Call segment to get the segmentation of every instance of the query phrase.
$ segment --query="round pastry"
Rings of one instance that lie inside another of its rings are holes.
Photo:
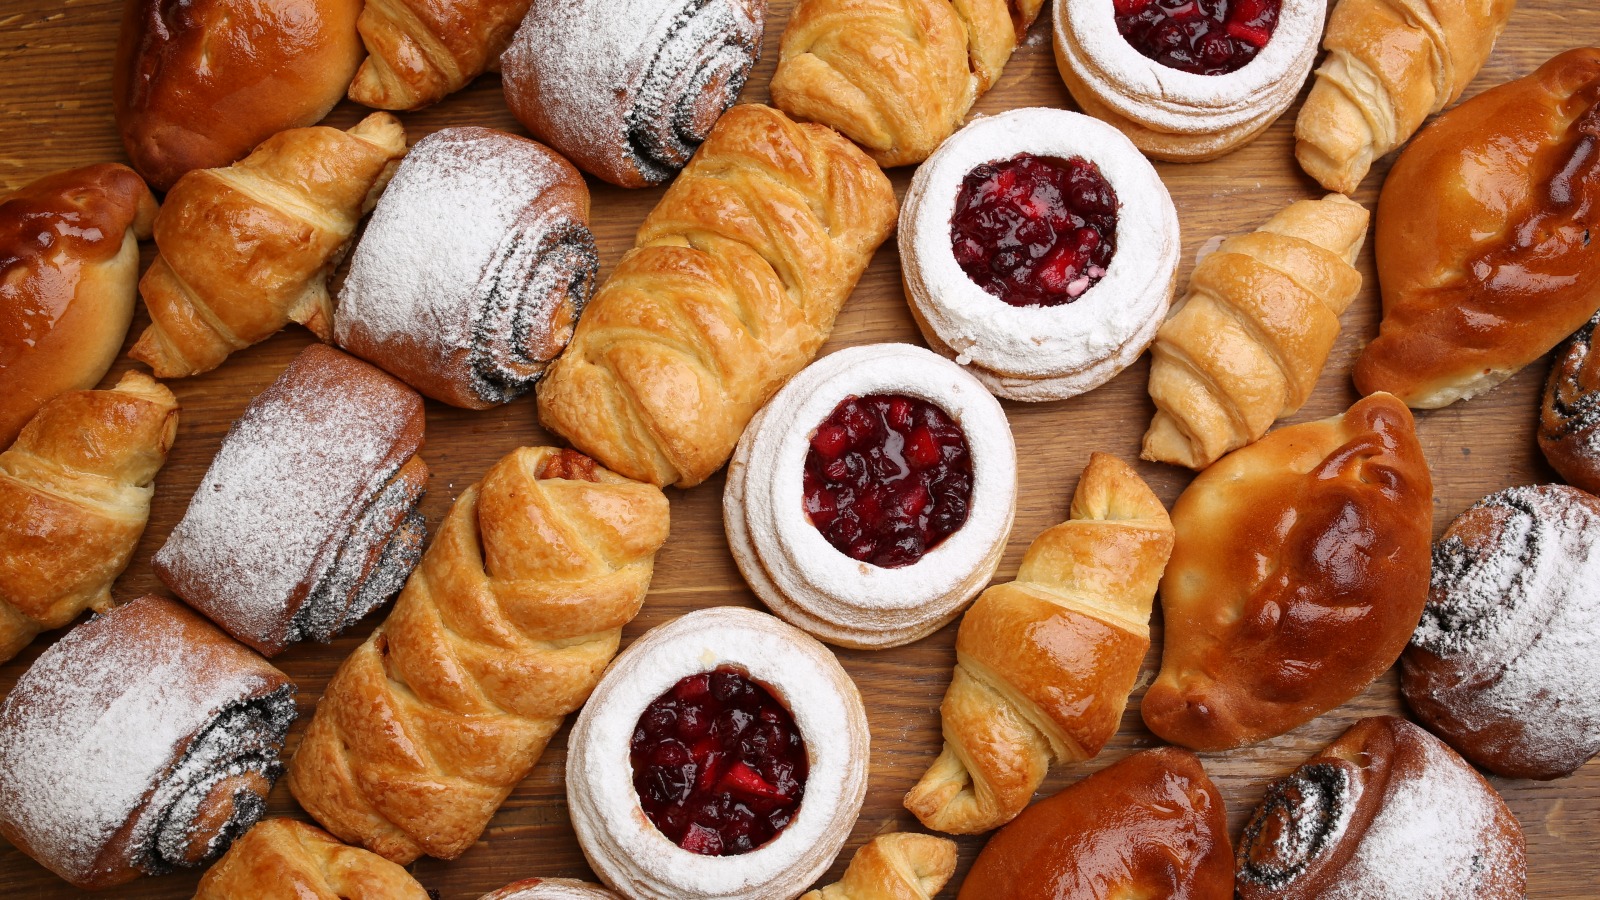
[[[1538,440],[1547,460],[1566,481],[1592,494],[1600,493],[1600,355],[1593,352],[1596,326],[1600,319],[1598,315],[1570,338],[1556,353],[1545,391]]]
[[[920,168],[906,196],[899,235],[905,284],[913,314],[929,346],[963,365],[997,396],[1032,401],[1063,399],[1100,386],[1134,361],[1152,341],[1172,301],[1180,247],[1178,218],[1169,194],[1154,169],[1128,140],[1111,127],[1081,114],[1031,107],[977,120],[953,136]]]
[[[1056,61],[1064,82],[1082,110],[1120,129],[1149,157],[1176,162],[1196,162],[1220,157],[1254,139],[1290,106],[1311,70],[1326,14],[1326,0],[1054,0]]]
[[[870,732],[856,687],[826,647],[770,616],[743,608],[719,607],[692,612],[647,633],[617,657],[580,714],[568,739],[567,790],[574,828],[590,865],[611,888],[634,900],[784,900],[797,897],[829,867],[849,835],[865,797]]]
[[[1005,413],[984,387],[955,365],[922,348],[903,344],[878,344],[845,349],[812,364],[781,390],[746,428],[730,464],[724,494],[724,523],[733,557],[753,591],[780,617],[828,642],[852,648],[889,648],[918,640],[948,623],[987,585],[998,564],[1013,522],[1016,485],[1015,449]]]
[[[1486,497],[1457,518],[1434,548],[1431,594],[1419,626],[1403,658],[1402,690],[1419,719],[1476,765],[1502,776],[1547,779],[1568,775],[1600,750],[1600,684],[1592,675],[1600,639],[1600,499],[1564,484],[1513,488]]]
[[[533,878],[514,883],[483,896],[480,900],[619,900],[617,895],[603,888],[575,880],[561,878],[551,879]]]

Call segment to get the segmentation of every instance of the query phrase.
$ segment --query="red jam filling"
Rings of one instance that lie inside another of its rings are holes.
[[[1282,0],[1112,0],[1119,32],[1140,54],[1167,67],[1196,74],[1212,76],[1235,72],[1251,62],[1270,41],[1279,19]]]
[[[1021,307],[1057,306],[1073,302],[1103,277],[1115,251],[1118,204],[1116,193],[1095,164],[1080,157],[1061,159],[1024,153],[1004,161],[980,165],[966,176],[958,194],[951,232],[953,254],[961,268],[980,288],[1010,305]]]
[[[850,558],[884,568],[899,568],[916,562],[966,522],[973,482],[971,456],[963,431],[942,409],[926,401],[901,395],[847,397],[817,429],[811,440],[804,473],[804,508],[810,520],[831,545]]]
[[[634,785],[647,817],[666,837],[685,850],[707,856],[733,856],[753,851],[772,839],[791,823],[801,802],[808,771],[808,753],[791,713],[767,690],[734,666],[723,665],[712,671],[686,677],[647,706],[633,732],[630,746]]]

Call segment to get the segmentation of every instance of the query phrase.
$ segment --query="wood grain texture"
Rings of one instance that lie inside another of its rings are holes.
[[[33,0],[0,0],[0,188],[10,189],[56,169],[124,158],[111,116],[110,70],[119,13],[117,0],[70,0],[42,11]],[[869,800],[846,850],[825,881],[837,880],[854,849],[879,832],[918,827],[899,801],[940,749],[937,708],[954,662],[954,625],[917,644],[889,651],[839,653],[869,702],[873,743]],[[1146,394],[1147,357],[1103,388],[1074,400],[1033,406],[1007,402],[1022,464],[1016,527],[996,580],[1009,580],[1032,537],[1064,516],[1077,475],[1095,449],[1134,459],[1153,408]],[[1556,480],[1535,445],[1536,405],[1548,364],[1545,359],[1482,399],[1419,415],[1420,434],[1435,476],[1435,532],[1482,495],[1507,486]],[[169,383],[184,407],[179,440],[159,480],[150,527],[114,595],[120,601],[164,590],[149,570],[149,559],[179,519],[230,423],[311,339],[303,329],[293,328],[201,377]],[[422,883],[446,900],[469,900],[508,882],[535,875],[590,877],[564,809],[564,729],[532,775],[502,808],[478,844],[455,862],[424,860],[411,867]],[[1185,282],[1196,252],[1212,235],[1246,232],[1295,199],[1322,194],[1292,161],[1293,109],[1253,145],[1211,164],[1158,166],[1174,196],[1182,221]],[[1528,833],[1531,898],[1593,898],[1600,875],[1600,766],[1593,764],[1553,784],[1493,779]],[[721,475],[690,491],[670,491],[674,523],[645,610],[626,632],[627,639],[689,610],[716,604],[757,605],[731,561],[720,522]],[[515,446],[545,442],[530,396],[499,409],[474,414],[429,402],[426,459],[434,473],[425,508],[431,532],[457,494]],[[1269,781],[1288,772],[1364,715],[1403,710],[1392,670],[1352,703],[1278,739],[1204,759],[1227,800],[1234,836]],[[1588,0],[1523,0],[1491,60],[1467,95],[1526,73],[1561,49],[1600,41],[1600,8]],[[869,342],[918,340],[901,291],[893,240],[879,254],[840,318],[828,351]],[[1359,262],[1368,284],[1344,319],[1345,329],[1313,398],[1293,421],[1313,420],[1342,411],[1356,397],[1348,375],[1358,351],[1376,332],[1379,310],[1369,245]],[[975,112],[992,113],[1027,105],[1073,108],[1053,65],[1047,21],[1042,21]],[[476,123],[521,132],[503,102],[498,78],[489,75],[435,107],[403,116],[412,141],[444,126]],[[615,264],[662,190],[630,192],[591,181],[603,274]],[[277,661],[299,683],[301,712],[308,715],[336,666],[381,618],[379,613],[330,645],[300,645]],[[0,842],[0,893],[19,898],[60,898],[80,895],[12,848]],[[1137,692],[1120,732],[1097,760],[1055,770],[1041,790],[1047,795],[1155,740],[1138,721]],[[791,0],[773,0],[765,56],[745,95],[763,101]],[[141,880],[115,893],[119,898],[191,897],[197,872]],[[1173,467],[1141,463],[1139,469],[1169,506],[1191,476]],[[0,670],[0,691],[6,691],[52,638],[46,637]],[[941,897],[951,897],[984,839],[961,839],[958,877]],[[1383,161],[1355,197],[1371,208],[1389,162]],[[271,813],[303,816],[280,784],[270,800]],[[347,101],[329,121],[350,127],[364,112]],[[1159,622],[1140,685],[1154,677],[1160,645]],[[133,364],[123,357],[107,377],[107,385]],[[891,173],[902,194],[912,171]],[[141,308],[129,341],[148,323]]]

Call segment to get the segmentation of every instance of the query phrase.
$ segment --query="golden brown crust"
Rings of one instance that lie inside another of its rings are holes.
[[[1542,407],[1538,440],[1546,458],[1565,481],[1592,494],[1600,494],[1600,353],[1594,352],[1595,329],[1600,320],[1598,315],[1577,332],[1557,351],[1546,386]]]
[[[800,900],[929,900],[943,888],[953,875],[957,856],[956,844],[949,840],[922,834],[897,832],[877,836],[857,851],[840,881],[806,893]]]
[[[413,110],[432,104],[460,88],[496,64],[530,6],[530,0],[365,0],[357,24],[368,55],[349,84],[349,98],[370,107],[392,110]]]
[[[294,820],[275,818],[262,821],[234,843],[228,852],[209,870],[199,884],[194,900],[427,900],[429,893],[403,868],[365,850],[344,845],[322,830]]]

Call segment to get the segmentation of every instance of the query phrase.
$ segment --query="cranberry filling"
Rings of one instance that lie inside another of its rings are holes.
[[[951,232],[953,253],[959,266],[979,287],[1014,307],[1056,306],[1073,302],[1103,277],[1115,251],[1118,202],[1115,191],[1094,163],[1077,156],[1066,160],[1023,153],[1004,161],[980,165],[966,176],[958,194]]]
[[[873,395],[846,398],[817,429],[811,440],[804,473],[804,509],[813,524],[832,546],[851,558],[885,568],[897,568],[914,563],[966,522],[972,487],[972,462],[964,433],[943,410],[926,401],[901,395]]]
[[[1280,15],[1281,0],[1112,0],[1119,32],[1140,54],[1170,68],[1202,75],[1221,75],[1237,71],[1252,61],[1271,39]]]
[[[646,707],[633,732],[630,746],[634,785],[646,816],[664,835],[684,849],[704,856],[741,855],[764,845],[791,823],[801,802],[808,771],[808,753],[791,714],[772,694],[736,667],[723,665],[713,671],[685,677]]]

